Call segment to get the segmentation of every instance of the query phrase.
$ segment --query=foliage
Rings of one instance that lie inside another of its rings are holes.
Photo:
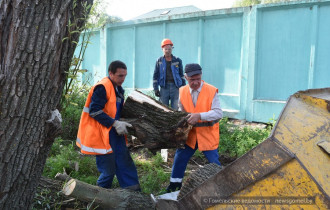
[[[246,153],[246,152],[250,150],[263,141],[268,137],[270,133],[270,129],[261,129],[257,128],[245,127],[241,128],[236,126],[230,125],[228,122],[228,118],[224,118],[220,120],[220,133],[219,154],[228,154],[233,157],[239,157]]]
[[[47,188],[44,188],[38,187],[33,200],[33,205],[32,209],[34,210],[41,209],[47,210],[54,209],[60,210],[61,209],[81,209],[81,207],[85,207],[87,204],[87,202],[77,200],[77,199],[72,200],[72,198],[69,199],[62,194],[61,191],[55,192]],[[87,205],[87,209],[91,209],[93,208],[89,208]],[[69,200],[70,204],[68,206],[68,202]]]
[[[152,193],[156,195],[160,194],[165,193],[165,189],[164,184],[165,186],[168,182],[170,178],[170,172],[168,172],[164,171],[163,165],[164,165],[162,158],[159,152],[157,152],[156,156],[152,157],[151,161],[135,161],[136,165],[137,165],[140,183],[142,191],[143,192],[148,194]]]
[[[234,7],[244,7],[253,5],[262,4],[276,3],[281,2],[288,2],[293,0],[236,0],[234,4]]]
[[[234,2],[234,7],[244,7],[253,5],[260,4],[261,2],[261,0],[236,0],[235,4]]]
[[[48,189],[38,189],[36,194],[34,198],[33,208],[31,209],[61,209],[61,205],[60,202],[57,202],[62,199],[61,198],[59,194],[60,193],[59,191],[56,195],[52,195],[50,190]]]
[[[80,75],[78,74],[81,73],[86,72],[86,70],[80,69],[81,64],[88,44],[92,33],[85,33],[91,29],[87,21],[89,13],[92,5],[87,4],[87,2],[82,3],[82,2],[75,0],[73,2],[73,19],[69,20],[68,27],[68,37],[63,38],[62,42],[67,41],[76,46],[80,50],[74,54],[69,68],[66,72],[66,79],[61,99],[61,106],[66,102],[65,100],[68,94],[72,93],[72,87],[73,83],[77,81]],[[79,3],[81,3],[84,11],[82,12],[83,16],[78,18],[75,14],[75,9]],[[73,38],[77,33],[80,34],[80,40],[78,44]],[[82,20],[86,23],[82,25],[83,26],[79,26]],[[82,31],[86,31],[81,34]]]
[[[144,159],[139,159],[136,153],[135,155],[134,153],[133,158],[137,168],[140,183],[142,192],[149,194],[152,193],[156,195],[164,193],[164,187],[167,183],[170,178],[170,172],[168,172],[164,171],[164,169],[165,163],[164,163],[160,153],[158,152],[148,160]]]
[[[50,178],[54,178],[57,173],[62,173],[64,171],[73,178],[75,178],[90,184],[95,184],[99,174],[95,162],[95,158],[92,156],[83,156],[78,153],[75,149],[75,144],[71,141],[65,141],[58,137],[55,141],[52,147],[49,158],[47,158],[43,173],[42,175]]]
[[[95,1],[94,2],[93,7],[90,13],[90,15],[88,21],[88,26],[96,28],[102,28],[107,24],[109,24],[122,21],[122,18],[114,16],[109,16],[105,11],[106,8],[109,7],[109,2],[107,1],[101,0],[97,0]]]

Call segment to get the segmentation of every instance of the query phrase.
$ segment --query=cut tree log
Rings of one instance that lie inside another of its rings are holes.
[[[124,104],[122,114],[122,118],[133,125],[133,127],[129,129],[129,133],[137,138],[138,141],[146,148],[152,149],[181,148],[183,147],[187,139],[189,131],[192,129],[192,125],[188,124],[186,117],[188,113],[174,110],[146,95],[139,91],[136,90],[131,92]]]
[[[222,166],[220,166],[214,163],[211,163],[206,165],[202,168],[197,169],[197,170],[188,176],[188,178],[184,181],[181,189],[178,195],[177,199],[179,200],[185,196],[187,194],[196,188],[208,179],[219,172],[222,168]]]
[[[88,204],[88,202],[71,197],[65,196],[64,194],[60,193],[62,189],[64,184],[63,180],[55,180],[47,178],[42,176],[40,179],[34,199],[34,209],[40,209],[47,206],[47,209],[58,209],[59,205],[61,206],[61,209],[70,209],[85,208]],[[47,204],[45,204],[46,199],[47,200]]]
[[[65,185],[62,190],[64,194],[68,196],[72,196],[84,201],[91,202],[105,209],[154,209],[154,205],[152,201],[150,196],[145,194],[127,189],[107,189],[85,183],[75,179],[70,179]]]

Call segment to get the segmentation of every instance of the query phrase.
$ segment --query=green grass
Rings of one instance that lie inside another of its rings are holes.
[[[51,150],[50,155],[47,159],[42,175],[53,179],[57,173],[62,173],[64,171],[73,178],[77,179],[90,184],[95,185],[99,175],[96,165],[94,156],[83,155],[79,154],[75,145],[73,145],[71,141],[65,141],[59,138],[54,143]],[[163,191],[164,186],[168,181],[170,177],[170,172],[164,172],[164,162],[159,152],[155,155],[148,159],[140,159],[138,154],[134,154],[132,155],[138,171],[139,179],[142,191],[148,194],[152,193],[154,194],[158,194]],[[118,180],[115,178],[112,185],[113,188],[119,187]],[[143,152],[147,152],[144,149]],[[150,157],[151,153],[148,154]]]
[[[165,164],[159,152],[157,152],[155,156],[152,157],[148,160],[144,159],[140,159],[139,160],[138,155],[133,155],[133,158],[137,168],[140,183],[142,192],[149,194],[151,194],[151,193],[155,195],[161,194],[165,192],[165,185],[168,184],[170,177],[170,172],[164,170],[164,166]]]
[[[94,156],[83,156],[78,153],[74,144],[70,141],[65,141],[58,137],[55,141],[52,147],[49,157],[47,158],[43,173],[43,176],[53,179],[57,173],[63,173],[64,171],[73,178],[75,178],[90,184],[95,184],[97,179],[99,175],[95,162]]]

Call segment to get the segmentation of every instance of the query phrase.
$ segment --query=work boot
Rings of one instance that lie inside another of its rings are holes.
[[[173,192],[181,189],[182,183],[180,182],[170,182],[170,183],[166,190],[167,193]]]

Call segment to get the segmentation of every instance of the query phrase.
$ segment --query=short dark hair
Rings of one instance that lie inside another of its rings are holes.
[[[114,74],[115,74],[118,68],[126,69],[127,70],[126,64],[123,62],[119,60],[118,60],[111,62],[108,69],[109,74],[110,72]]]

